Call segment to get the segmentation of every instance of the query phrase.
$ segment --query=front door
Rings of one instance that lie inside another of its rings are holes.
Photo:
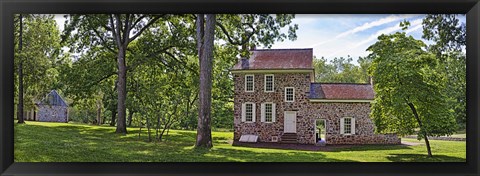
[[[296,133],[296,111],[285,111],[284,114],[284,133]]]

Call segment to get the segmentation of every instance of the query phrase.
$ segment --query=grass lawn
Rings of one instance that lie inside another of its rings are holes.
[[[196,131],[170,130],[169,135],[164,137],[167,141],[159,142],[146,142],[148,138],[146,131],[142,128],[142,137],[138,137],[139,128],[128,128],[129,135],[119,135],[114,133],[115,127],[85,125],[81,124],[36,122],[28,121],[24,124],[15,124],[14,162],[401,162],[405,161],[410,162],[466,162],[466,142],[430,140],[434,158],[427,158],[426,149],[422,141],[414,139],[401,139],[405,141],[421,143],[420,145],[407,146],[403,145],[394,145],[386,146],[380,145],[358,146],[347,148],[340,148],[333,151],[308,151],[277,149],[264,149],[233,146],[227,142],[233,138],[233,132],[213,132],[214,147],[209,150],[197,150],[193,149]]]

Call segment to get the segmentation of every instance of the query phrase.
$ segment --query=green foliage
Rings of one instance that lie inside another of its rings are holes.
[[[430,52],[435,53],[440,63],[437,68],[439,72],[445,72],[447,75],[447,85],[444,90],[444,91],[448,98],[449,104],[449,108],[454,110],[459,130],[466,129],[466,59],[465,54],[461,48],[465,48],[466,42],[465,38],[466,34],[466,28],[464,23],[460,23],[458,16],[460,15],[450,14],[430,14],[425,17],[423,21],[423,38],[427,40],[433,41],[433,43],[427,47]]]
[[[286,39],[294,41],[297,37],[296,32],[298,28],[298,24],[291,24],[296,15],[292,14],[278,14],[274,15],[268,14],[217,14],[217,24],[220,28],[220,30],[216,30],[215,38],[226,41],[234,45],[242,45],[242,48],[237,51],[241,57],[249,57],[248,46],[253,47],[262,45],[265,47],[270,48],[276,41],[283,41]],[[287,33],[283,33],[280,29],[288,27]]]
[[[349,55],[347,58],[341,57],[338,58],[336,57],[328,63],[327,60],[323,57],[319,59],[314,58],[313,63],[315,71],[315,80],[318,82],[344,83],[369,83],[369,77],[366,71],[370,64],[366,62],[361,62],[363,58],[359,58],[360,67],[352,63],[353,59]]]
[[[34,107],[34,102],[41,100],[46,93],[53,89],[57,89],[61,88],[61,84],[58,83],[59,75],[59,65],[64,64],[66,55],[62,54],[60,43],[60,33],[56,26],[56,24],[53,15],[47,15],[32,14],[28,15],[23,15],[23,35],[22,33],[23,46],[21,52],[18,47],[20,29],[19,26],[20,22],[19,15],[15,15],[14,34],[15,58],[14,60],[15,68],[18,69],[20,61],[22,61],[23,71],[24,93],[25,110],[27,110]],[[18,95],[18,72],[14,71],[15,83],[15,95]],[[15,105],[18,101],[18,96],[15,96]]]
[[[233,132],[212,132],[214,147],[209,150],[195,150],[192,145],[195,141],[196,131],[172,130],[164,137],[164,141],[156,143],[147,142],[146,130],[142,130],[142,136],[138,138],[138,128],[129,128],[130,133],[124,136],[120,136],[113,133],[114,127],[97,126],[69,123],[51,123],[26,121],[27,125],[14,124],[15,135],[14,162],[21,162],[466,162],[466,143],[451,141],[431,141],[432,149],[437,155],[433,157],[428,157],[424,154],[425,150],[424,145],[413,139],[401,139],[404,141],[415,144],[411,146],[401,145],[367,145],[344,148],[334,148],[330,151],[310,151],[243,147],[233,146],[229,143],[233,138]]]
[[[378,41],[367,49],[373,53],[368,56],[373,59],[369,72],[373,77],[375,81],[374,88],[376,95],[371,114],[374,119],[378,132],[395,132],[401,135],[406,135],[413,134],[418,127],[419,140],[423,138],[425,134],[429,136],[436,136],[452,134],[455,129],[455,122],[452,112],[448,107],[448,103],[443,91],[446,82],[444,73],[439,72],[435,69],[438,63],[434,55],[421,49],[426,46],[422,41],[414,39],[412,36],[408,36],[403,32],[399,32],[389,35],[382,35],[378,37]],[[415,116],[415,109],[418,114],[418,120]]]

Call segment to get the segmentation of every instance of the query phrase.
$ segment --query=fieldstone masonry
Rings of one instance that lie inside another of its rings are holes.
[[[62,106],[41,105],[40,105],[38,105],[38,111],[37,115],[38,121],[51,122],[68,122],[68,107]]]
[[[400,139],[394,134],[374,134],[374,125],[372,121],[369,117],[370,109],[370,103],[329,103],[309,102],[309,96],[311,77],[311,73],[266,73],[254,74],[254,92],[245,92],[245,73],[234,73],[234,131],[234,140],[237,142],[242,134],[250,134],[259,135],[259,142],[272,142],[272,137],[278,137],[280,142],[284,131],[284,111],[297,111],[296,123],[297,137],[297,142],[303,144],[315,144],[315,127],[316,119],[326,119],[326,140],[327,144],[400,144]],[[276,121],[271,123],[260,122],[260,117],[261,111],[260,104],[266,102],[271,102],[276,103]],[[252,102],[256,104],[255,112],[257,117],[255,122],[241,122],[242,106],[243,102]],[[340,117],[355,117],[355,134],[349,135],[340,134]],[[274,74],[274,92],[264,92],[264,74]],[[295,87],[295,102],[285,102],[284,91],[286,87]]]

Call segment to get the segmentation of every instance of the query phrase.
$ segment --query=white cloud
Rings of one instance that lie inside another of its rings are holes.
[[[388,34],[401,30],[401,28],[398,24],[394,24],[396,25],[392,26],[382,29],[371,35],[366,39],[359,42],[352,46],[348,46],[343,48],[343,49],[336,51],[326,56],[327,57],[332,57],[337,55],[338,54],[343,53],[347,51],[352,51],[350,50],[355,49],[361,46],[365,46],[365,45],[374,41],[377,40],[378,36],[379,36],[383,34]],[[422,27],[422,20],[421,18],[415,20],[411,22],[411,26],[414,28],[410,28],[405,31],[406,33],[410,33],[419,29]],[[366,50],[365,52],[362,53],[366,53]]]
[[[379,36],[383,34],[388,34],[401,30],[401,28],[398,23],[394,26],[392,26],[378,31],[374,34],[370,35],[367,39],[362,41],[358,43],[353,47],[358,47],[371,42],[377,39],[378,37]],[[414,26],[411,31],[409,31],[407,30],[408,33],[418,29],[420,25],[421,28],[422,19],[417,19],[411,22],[411,26]]]
[[[387,17],[374,21],[365,23],[361,25],[350,30],[344,32],[337,35],[333,38],[329,40],[323,41],[310,46],[311,48],[321,45],[334,41],[340,38],[348,36],[368,29],[386,24],[408,18],[415,17],[416,15],[409,14],[406,14],[402,15],[391,15]]]

